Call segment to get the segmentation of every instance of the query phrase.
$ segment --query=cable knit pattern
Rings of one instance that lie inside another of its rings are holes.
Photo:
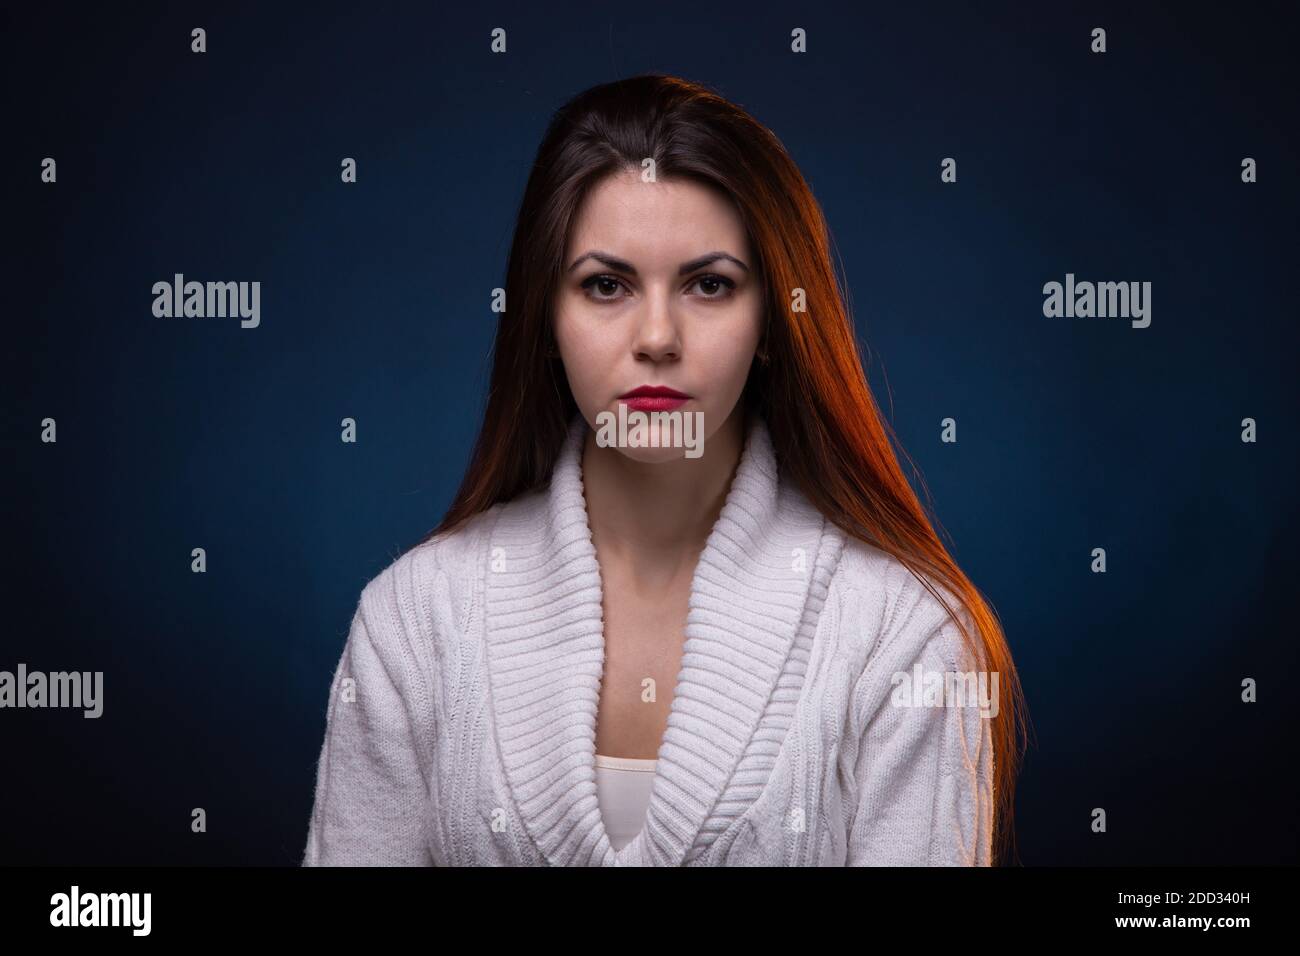
[[[990,726],[973,706],[905,707],[892,701],[895,677],[919,664],[928,671],[976,671],[945,609],[899,562],[863,542],[848,539],[781,476],[765,423],[755,419],[721,513],[699,559],[692,585],[680,668],[642,832],[616,852],[603,827],[595,786],[595,731],[604,656],[601,580],[582,489],[581,455],[587,424],[575,419],[547,488],[491,508],[457,531],[400,556],[365,587],[332,686],[304,864],[636,866],[953,864],[988,865],[992,822]]]

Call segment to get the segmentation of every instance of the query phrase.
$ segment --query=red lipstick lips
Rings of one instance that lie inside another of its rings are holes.
[[[692,397],[669,387],[644,385],[619,396],[620,400],[625,401],[629,408],[634,411],[648,412],[669,411],[678,408]]]

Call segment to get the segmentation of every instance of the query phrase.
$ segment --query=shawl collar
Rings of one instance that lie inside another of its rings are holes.
[[[581,456],[588,425],[580,415],[574,418],[548,487],[502,505],[490,535],[485,586],[486,635],[491,704],[498,746],[519,818],[546,861],[556,866],[681,865],[704,849],[698,844],[716,834],[720,821],[706,827],[759,723],[791,653],[804,616],[815,580],[824,597],[826,579],[843,546],[843,536],[794,488],[780,480],[768,429],[762,418],[752,418],[739,466],[693,576],[681,663],[644,826],[632,842],[616,852],[609,841],[599,809],[595,777],[595,729],[604,657],[601,577],[588,523],[581,474]]]

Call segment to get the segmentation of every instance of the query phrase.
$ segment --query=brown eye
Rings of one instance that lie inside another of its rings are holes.
[[[716,299],[728,298],[731,290],[735,288],[735,283],[727,277],[715,274],[708,274],[699,278],[696,282],[701,288],[705,298]]]
[[[617,292],[623,286],[622,282],[615,277],[605,274],[598,274],[589,278],[582,283],[582,287],[586,292],[587,296],[595,301],[610,300],[618,298]],[[592,295],[592,288],[599,289],[599,294]]]

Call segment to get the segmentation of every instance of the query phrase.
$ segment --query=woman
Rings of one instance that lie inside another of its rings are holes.
[[[527,184],[511,249],[485,419],[463,484],[441,524],[365,586],[334,680],[305,864],[506,865],[989,865],[1008,840],[1021,697],[1009,651],[991,610],[945,550],[900,469],[862,370],[853,330],[832,268],[825,222],[806,182],[774,136],[740,108],[688,81],[651,74],[594,88],[573,99],[551,121]]]

